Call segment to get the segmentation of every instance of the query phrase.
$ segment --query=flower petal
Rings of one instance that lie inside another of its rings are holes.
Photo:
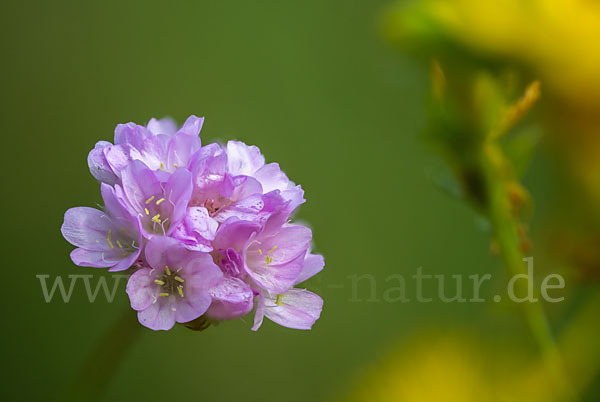
[[[221,209],[215,218],[218,222],[223,222],[228,219],[233,217],[245,221],[259,221],[262,217],[261,212],[265,205],[262,194],[255,194],[238,202]]]
[[[173,119],[167,117],[160,119],[151,118],[147,125],[147,129],[154,135],[162,134],[170,136],[174,135],[177,129],[177,125]]]
[[[265,312],[265,298],[262,292],[258,295],[257,307],[255,313],[254,319],[254,323],[251,329],[253,331],[257,331],[260,327],[262,324],[264,318]]]
[[[172,309],[174,306],[174,302],[170,300],[166,300],[162,303],[158,302],[150,305],[148,308],[138,312],[138,319],[142,325],[154,330],[169,330],[175,325],[175,313]]]
[[[153,236],[148,242],[145,249],[145,257],[151,267],[162,271],[166,266],[179,266],[182,261],[187,257],[187,252],[175,239],[163,236]]]
[[[110,219],[106,213],[97,209],[86,207],[76,207],[66,211],[61,231],[65,239],[75,246],[84,248],[90,250],[109,250],[110,248],[106,240],[109,232],[112,228],[112,224]]]
[[[265,237],[263,233],[256,237],[258,241],[251,246],[247,252],[248,260],[253,261],[256,259],[261,262],[266,261],[265,253],[270,250],[271,264],[277,265],[286,263],[294,259],[300,254],[305,254],[309,248],[312,237],[312,231],[307,227],[300,225],[292,225],[281,228],[276,234]]]
[[[217,285],[222,280],[223,275],[220,269],[215,265],[211,256],[206,253],[189,253],[187,259],[182,264],[186,282],[186,289],[193,289],[196,293],[202,290],[208,293],[209,289]]]
[[[130,163],[129,165],[122,173],[123,190],[129,202],[133,208],[136,214],[140,214],[144,215],[145,207],[145,203],[148,198],[157,194],[162,194],[163,190],[158,180],[150,169],[141,162],[136,160]]]
[[[214,240],[218,226],[218,222],[209,216],[207,209],[203,207],[189,207],[183,220],[176,228],[172,234],[173,237],[181,241],[187,249],[197,251],[208,252],[212,251],[211,241]]]
[[[203,125],[204,119],[203,117],[198,117],[194,115],[190,115],[187,119],[183,125],[177,133],[187,135],[194,136],[198,136],[201,130]]]
[[[169,142],[167,150],[167,157],[166,166],[169,171],[174,168],[183,167],[188,167],[193,156],[201,147],[200,137],[182,134],[176,134]]]
[[[142,146],[138,148],[139,153],[135,153],[132,157],[133,159],[142,161],[144,164],[152,170],[158,170],[165,169],[168,158],[168,147],[171,137],[164,134],[159,134],[150,136],[144,140]]]
[[[177,322],[182,323],[191,321],[203,315],[207,310],[211,302],[211,296],[206,292],[203,293],[191,298],[186,294],[185,298],[177,301],[176,306],[175,317]]]
[[[112,147],[111,143],[104,141],[98,141],[93,149],[89,152],[87,160],[90,171],[93,177],[101,182],[113,185],[119,182],[119,179],[110,166],[105,155],[105,148]]]
[[[115,145],[123,144],[127,144],[133,146],[134,148],[141,149],[144,141],[147,138],[151,135],[150,131],[145,127],[138,125],[134,123],[130,122],[125,124],[118,124],[115,129]]]
[[[227,145],[228,171],[233,175],[243,175],[250,176],[266,163],[258,147],[254,146],[250,146],[238,141],[228,141]]]
[[[136,261],[138,258],[140,254],[140,250],[138,248],[137,252],[132,253],[122,259],[115,265],[109,269],[109,272],[116,272],[126,270],[130,268]]]
[[[254,176],[261,184],[265,193],[275,190],[283,191],[288,189],[290,182],[284,172],[280,170],[279,164],[275,163],[270,163],[259,168],[254,174]]]
[[[122,144],[120,145],[111,145],[104,148],[103,151],[107,162],[110,167],[115,174],[120,177],[121,173],[120,172],[125,169],[132,160],[141,158],[139,152],[129,144]]]
[[[246,260],[246,264],[245,269],[248,274],[258,285],[272,293],[278,294],[284,292],[293,286],[303,267],[305,255],[302,253],[295,258],[283,264],[276,264],[272,263],[266,264],[265,259],[254,259],[251,261]]]
[[[81,248],[77,248],[71,252],[70,257],[75,265],[100,268],[112,267],[120,262],[119,258],[115,253],[111,253],[108,251],[88,250]]]
[[[218,230],[214,241],[213,242],[213,247],[217,250],[225,250],[232,247],[235,250],[241,251],[244,246],[251,236],[260,230],[260,226],[258,223],[240,220],[234,217],[233,217],[222,223]]]
[[[172,211],[168,217],[170,218],[170,226],[169,233],[173,231],[178,223],[182,220],[185,215],[186,209],[190,200],[192,192],[192,188],[191,173],[186,169],[177,169],[171,176],[165,186],[164,193],[168,203],[173,206]]]
[[[104,206],[106,211],[110,217],[113,224],[118,223],[119,227],[124,229],[137,227],[135,223],[137,221],[128,209],[125,200],[117,195],[115,188],[107,184],[103,183],[101,185],[101,194],[104,202]]]
[[[155,288],[154,279],[151,275],[152,270],[148,268],[144,268],[135,272],[129,279],[126,287],[126,291],[130,299],[131,306],[133,309],[138,311],[147,309],[152,303],[155,298],[156,289]]]
[[[301,283],[315,275],[321,271],[324,267],[324,259],[322,255],[311,254],[307,254],[304,261],[304,265],[300,274],[296,280],[295,284]]]
[[[269,218],[265,225],[264,232],[267,233],[274,233],[289,220],[290,216],[298,206],[305,202],[303,189],[298,185],[287,190],[280,192],[280,196],[284,201],[283,205],[274,210],[273,214]]]
[[[291,289],[286,292],[270,299],[273,303],[267,304],[265,308],[265,315],[271,320],[280,325],[290,328],[307,330],[311,329],[316,320],[320,317],[323,305],[323,300],[317,295],[307,290],[301,289]]]
[[[209,292],[213,299],[212,303],[206,314],[210,317],[219,320],[225,320],[238,318],[244,316],[252,310],[253,306],[253,293],[251,288],[244,282],[238,278],[226,277],[216,286],[211,288]]]

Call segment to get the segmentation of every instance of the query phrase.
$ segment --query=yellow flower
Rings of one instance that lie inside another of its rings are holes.
[[[390,350],[383,360],[361,375],[356,379],[344,400],[350,402],[428,402],[434,401],[455,402],[550,402],[557,401],[559,397],[548,378],[519,346],[494,346],[486,344],[469,332],[453,332],[454,333],[441,332],[420,333]]]
[[[598,48],[600,41],[600,3],[588,0],[498,0],[492,1],[470,0],[426,0],[409,9],[402,7],[393,12],[388,32],[397,39],[422,40],[425,30],[410,29],[416,25],[415,19],[424,21],[419,26],[427,26],[433,31],[473,52],[492,58],[517,61],[529,68],[547,85],[563,97],[576,101],[600,103],[600,52]]]

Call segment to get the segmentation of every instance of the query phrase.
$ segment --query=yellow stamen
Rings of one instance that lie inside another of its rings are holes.
[[[276,299],[275,304],[279,306],[282,306],[281,299],[282,294],[278,294]]]
[[[106,240],[110,248],[113,249],[114,247],[114,246],[111,241],[111,231],[109,228],[107,238]]]
[[[161,203],[166,200],[164,199],[166,198],[160,198],[160,199],[156,201],[156,205],[160,205],[160,203]]]
[[[181,297],[183,298],[184,296],[183,292],[183,288],[182,286],[178,286],[177,288],[180,296]]]
[[[149,215],[149,211],[146,207],[145,209],[145,213],[148,215]]]
[[[268,252],[271,253],[277,249],[277,246],[275,246],[277,245],[273,246],[273,248]]]
[[[258,252],[261,256],[263,253],[261,249],[258,249]]]
[[[147,204],[149,204],[155,197],[154,195],[150,197],[144,202]]]
[[[175,163],[172,165],[176,168],[178,168],[178,165]]]
[[[171,272],[168,266],[165,266],[165,270],[168,276],[169,275],[170,277],[171,273]]]
[[[116,240],[116,242],[119,248],[123,248],[123,247],[119,240]]]
[[[160,165],[160,170],[164,170],[164,164],[162,161]]]
[[[165,297],[169,296],[169,293],[159,293],[159,297]]]
[[[164,286],[165,282],[161,280],[157,279],[153,281],[155,282],[155,283],[162,286],[163,284]]]
[[[160,214],[155,214],[157,215],[153,216],[151,220],[156,223],[160,224],[161,222],[162,221],[158,218],[160,218]]]
[[[174,279],[179,282],[182,283],[184,283],[184,279],[180,278],[182,277],[176,276],[175,275]]]

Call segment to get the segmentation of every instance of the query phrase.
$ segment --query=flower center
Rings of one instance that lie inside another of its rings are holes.
[[[128,238],[126,230],[114,231],[109,229],[107,233],[106,241],[108,245],[111,249],[121,251],[122,257],[125,257],[133,252],[133,251],[138,249],[138,246],[135,245],[135,241]]]
[[[274,252],[277,248],[277,247],[275,244],[269,251],[265,253],[260,248],[257,250],[260,255],[265,255],[265,262],[267,266],[274,261],[273,257],[270,254]]]
[[[172,272],[168,266],[165,266],[165,270],[163,274],[158,278],[153,281],[160,287],[159,297],[167,297],[172,294],[179,295],[182,299],[184,296],[184,279],[179,276],[178,273],[181,268],[175,272]]]
[[[228,200],[221,197],[221,198],[217,200],[213,199],[208,199],[202,203],[202,207],[203,205],[207,210],[210,217],[214,217],[218,214],[220,210],[226,207],[232,203]]]
[[[162,210],[161,204],[167,200],[161,195],[153,195],[148,198],[145,202],[144,208],[145,216],[143,220],[145,228],[155,233],[161,232],[165,234],[169,226],[168,222],[169,218],[163,216],[165,215]]]

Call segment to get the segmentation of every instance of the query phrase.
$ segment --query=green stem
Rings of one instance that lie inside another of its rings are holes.
[[[488,216],[493,226],[503,260],[510,275],[528,274],[526,261],[521,250],[517,224],[512,212],[506,185],[502,173],[502,166],[498,164],[498,155],[492,147],[484,148],[482,164],[484,168],[488,199]],[[541,301],[536,302],[524,302],[520,304],[533,337],[539,348],[549,375],[557,391],[558,400],[574,401],[578,399],[570,384],[564,371],[561,357],[550,327],[545,315]],[[521,281],[516,281],[515,285],[519,293],[528,291]]]
[[[96,402],[102,399],[116,371],[140,332],[141,327],[136,318],[134,312],[128,309],[113,325],[106,333],[92,352],[87,358],[67,393],[66,401],[88,402]]]

